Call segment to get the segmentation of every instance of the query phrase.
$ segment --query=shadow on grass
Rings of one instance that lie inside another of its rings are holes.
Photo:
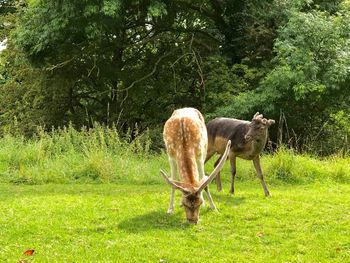
[[[186,222],[184,213],[182,208],[173,214],[168,214],[163,210],[158,211],[154,211],[141,215],[136,216],[132,218],[123,221],[117,226],[121,229],[125,231],[135,233],[144,231],[155,230],[167,230],[180,231],[187,228],[192,227],[192,225]]]
[[[119,223],[118,227],[123,230],[129,232],[136,233],[144,231],[155,230],[165,230],[180,231],[184,229],[193,227],[193,225],[186,222],[185,215],[183,208],[178,207],[175,213],[171,215],[167,214],[162,208],[162,210],[149,212],[145,214],[136,216],[123,221]],[[228,206],[239,206],[245,202],[245,197],[235,197],[231,195],[214,194],[213,196],[214,202],[219,203],[224,203]],[[214,213],[213,209],[210,209],[207,200],[206,202],[206,206],[201,208],[200,216],[204,216],[208,213]]]
[[[227,206],[238,206],[244,203],[246,198],[241,196],[242,197],[237,197],[233,195],[229,194],[213,193],[215,194],[212,194],[213,199],[215,203],[223,203]]]

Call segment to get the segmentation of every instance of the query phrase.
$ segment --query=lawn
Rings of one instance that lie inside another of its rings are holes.
[[[213,198],[220,212],[211,211],[207,206],[202,208],[198,226],[186,223],[184,211],[179,206],[181,193],[177,193],[175,214],[171,215],[166,214],[169,200],[170,188],[159,175],[159,168],[169,170],[167,156],[163,153],[156,154],[150,151],[150,143],[146,136],[137,137],[130,144],[126,138],[120,138],[116,130],[98,126],[93,129],[78,131],[70,127],[48,133],[42,132],[30,139],[9,134],[0,138],[0,262],[99,262],[343,262],[350,262],[350,158],[335,155],[324,158],[297,153],[282,147],[274,154],[262,154],[262,168],[272,197],[265,198],[251,161],[238,160],[235,197],[228,194],[230,169],[228,161],[222,172],[224,191],[217,193],[215,185],[211,186]],[[215,158],[206,164],[206,171],[211,172]],[[36,250],[32,256],[22,254],[29,249]]]
[[[207,206],[201,209],[200,222],[196,226],[186,223],[183,209],[177,206],[173,215],[166,214],[170,190],[167,185],[159,184],[135,186],[128,184],[60,184],[24,185],[0,184],[0,262],[17,262],[22,259],[32,262],[350,262],[350,185],[339,183],[314,183],[301,185],[275,184],[270,186],[272,197],[264,199],[262,189],[257,181],[238,181],[236,185],[237,194],[233,196],[228,194],[228,182],[224,183],[224,191],[219,193],[215,189],[215,184],[211,186],[213,197],[220,212],[211,211]],[[22,255],[28,249],[36,249],[33,256]],[[179,192],[175,203],[179,204]]]

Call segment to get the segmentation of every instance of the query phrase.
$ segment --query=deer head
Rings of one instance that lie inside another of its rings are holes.
[[[249,126],[249,129],[244,138],[248,142],[252,140],[262,140],[266,139],[267,135],[267,131],[270,126],[275,123],[275,121],[271,119],[267,119],[262,117],[264,116],[258,112],[254,115],[254,116]]]
[[[173,180],[167,176],[163,170],[160,171],[161,176],[165,179],[168,184],[175,189],[178,189],[183,193],[181,203],[185,210],[187,220],[191,223],[197,223],[199,218],[199,209],[203,202],[202,192],[215,177],[222,168],[227,157],[230,149],[231,141],[229,140],[226,146],[226,149],[220,160],[218,164],[210,175],[202,178],[198,185],[199,186],[193,185],[185,184],[181,182]]]

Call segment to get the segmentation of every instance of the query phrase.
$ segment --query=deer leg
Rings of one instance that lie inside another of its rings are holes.
[[[206,188],[205,186],[205,191],[207,195],[209,203],[211,209],[217,210],[217,209],[213,201],[210,193],[209,190],[208,185]]]
[[[169,157],[169,161],[171,169],[171,179],[175,180],[174,179],[176,178],[177,170],[177,165],[174,159],[170,158]],[[167,213],[172,214],[174,210],[174,203],[175,189],[173,188],[171,188],[170,201],[169,207]]]
[[[220,172],[219,172],[216,177],[217,190],[220,192],[222,190],[221,181]],[[208,150],[206,158],[204,163],[206,163],[215,153],[215,151],[212,151]],[[220,160],[221,156],[220,156],[218,160],[215,162],[214,167],[215,168]]]
[[[208,158],[205,160],[200,160],[202,159],[197,160],[197,163],[199,174],[201,180],[205,175],[204,163],[208,160]],[[207,188],[206,186],[205,191],[207,195],[209,204],[211,208],[216,210],[216,207],[213,201],[208,187]],[[203,201],[203,205],[205,205],[204,203],[204,199]]]
[[[222,189],[221,178],[220,172],[218,172],[218,175],[217,173],[216,178],[217,190],[219,193]],[[218,164],[222,156],[221,154],[220,156],[216,162],[215,161],[214,168],[218,165]]]
[[[232,155],[230,155],[230,159],[231,171],[231,178],[230,193],[233,194],[234,194],[234,183],[236,172],[236,156]]]
[[[209,149],[206,155],[206,157],[204,163],[205,163],[213,156],[215,152],[209,151]]]
[[[254,166],[258,175],[259,178],[265,194],[265,196],[270,196],[270,194],[267,188],[266,184],[264,180],[263,175],[260,164],[260,159],[259,155],[253,159]]]
[[[204,161],[202,158],[200,158],[196,160],[197,164],[198,171],[199,175],[199,180],[201,180],[204,176],[205,178],[205,174]],[[203,204],[201,205],[205,206],[205,203],[203,198]],[[209,200],[209,197],[208,198]]]

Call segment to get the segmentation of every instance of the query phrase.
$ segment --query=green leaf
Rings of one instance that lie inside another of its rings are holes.
[[[151,3],[148,9],[149,16],[150,15],[154,17],[160,17],[167,14],[166,5],[165,3],[157,1],[151,1]]]

